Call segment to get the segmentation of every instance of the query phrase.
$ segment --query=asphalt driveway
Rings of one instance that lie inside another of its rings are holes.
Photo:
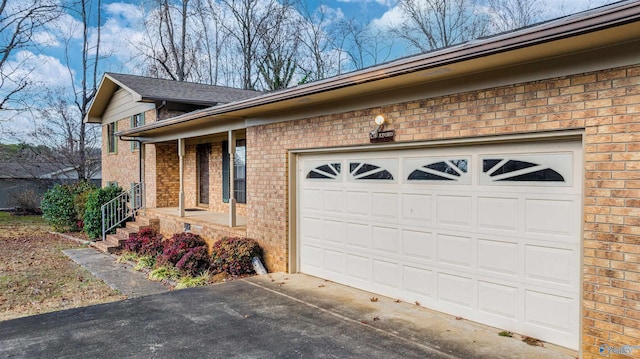
[[[389,298],[370,300],[371,294],[304,275],[272,274],[216,285],[143,296],[123,301],[0,322],[0,358],[339,358],[568,358],[572,356],[548,348],[530,347],[515,338],[501,338],[494,329],[461,320],[406,303],[399,303]]]
[[[356,357],[379,358],[407,358],[411,357],[438,358],[446,357],[428,349],[399,342],[392,336],[384,335],[358,323],[350,322],[246,282],[239,280],[220,285],[176,291],[112,303],[11,320],[0,323],[0,356],[8,358],[235,358],[343,358]]]

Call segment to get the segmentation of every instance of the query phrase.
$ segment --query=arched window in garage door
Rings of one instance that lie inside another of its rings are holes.
[[[317,167],[309,171],[306,176],[307,179],[336,179],[341,171],[341,163],[327,163],[329,164],[324,164]]]
[[[530,185],[534,183],[537,185],[554,186],[566,186],[571,185],[571,181],[572,165],[573,161],[571,153],[559,153],[557,154],[538,154],[514,156],[483,156],[481,160],[482,172],[481,183],[489,185],[493,184]]]

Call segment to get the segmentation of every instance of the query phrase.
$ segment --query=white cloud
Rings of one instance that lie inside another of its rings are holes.
[[[69,38],[77,40],[82,38],[82,23],[69,14],[65,13],[51,23],[47,24],[46,29],[47,32],[50,37],[58,39],[59,38],[63,40],[56,42],[56,46],[60,46],[64,40]]]
[[[33,33],[32,40],[36,45],[41,46],[53,47],[57,47],[61,45],[61,43],[57,37],[53,33],[45,31]]]
[[[348,3],[361,3],[365,4],[374,2],[377,3],[382,6],[391,7],[395,5],[397,1],[398,0],[336,0],[337,2]]]
[[[401,10],[397,5],[387,11],[379,18],[375,19],[371,21],[371,25],[375,28],[381,28],[379,29],[395,27],[399,25],[406,21],[403,14]]]
[[[139,6],[127,3],[111,3],[104,6],[104,9],[109,20],[114,20],[121,24],[125,24],[130,26],[138,23],[143,20],[143,13],[141,7]]]
[[[49,87],[68,87],[72,84],[66,79],[69,77],[64,75],[68,73],[67,67],[57,58],[42,54],[36,54],[29,51],[19,51],[14,57],[6,66],[13,72],[13,78],[28,78],[30,83]]]
[[[112,3],[104,6],[106,21],[101,29],[101,55],[114,57],[118,62],[125,63],[129,61],[137,50],[134,45],[144,40],[144,33],[142,29],[142,25],[144,21],[144,14],[141,7],[125,3]],[[96,29],[92,29],[90,42],[94,44],[97,40],[97,33]]]

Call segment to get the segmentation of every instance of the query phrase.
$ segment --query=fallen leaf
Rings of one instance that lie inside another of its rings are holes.
[[[372,302],[378,302],[379,298],[377,297],[371,297],[370,300]]]
[[[463,320],[463,318],[458,316],[459,317],[455,317],[456,320]]]
[[[321,288],[326,286],[322,284],[317,287]]]
[[[377,316],[372,319],[375,321],[377,321],[381,319]]]
[[[420,303],[417,301],[415,301],[415,305],[420,306]]]
[[[393,302],[398,303],[402,302],[398,299],[397,299]]]
[[[524,336],[522,339],[522,341],[529,345],[533,346],[537,346],[544,347],[543,342],[538,339],[532,337]]]

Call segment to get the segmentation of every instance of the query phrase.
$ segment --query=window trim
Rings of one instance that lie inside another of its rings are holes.
[[[107,152],[110,154],[117,154],[117,147],[118,141],[115,135],[117,131],[117,121],[105,125],[107,126]]]
[[[224,203],[229,203],[230,177],[230,157],[228,151],[228,141],[222,141],[222,199]],[[239,190],[237,186],[234,186],[236,203],[246,204],[246,199],[247,195],[246,186],[247,181],[246,176],[246,139],[236,139],[236,157],[237,155],[237,147],[244,147],[245,151],[244,160],[245,178],[239,180],[244,183],[243,189]],[[234,169],[234,180],[237,185],[239,179],[237,177],[238,171]],[[244,198],[238,198],[238,192],[244,192]]]
[[[130,128],[134,128],[142,126],[145,124],[145,117],[144,112],[143,112],[130,116]],[[130,142],[131,152],[134,152],[140,148],[140,143],[137,141],[132,141]],[[135,119],[139,116],[139,121]]]

